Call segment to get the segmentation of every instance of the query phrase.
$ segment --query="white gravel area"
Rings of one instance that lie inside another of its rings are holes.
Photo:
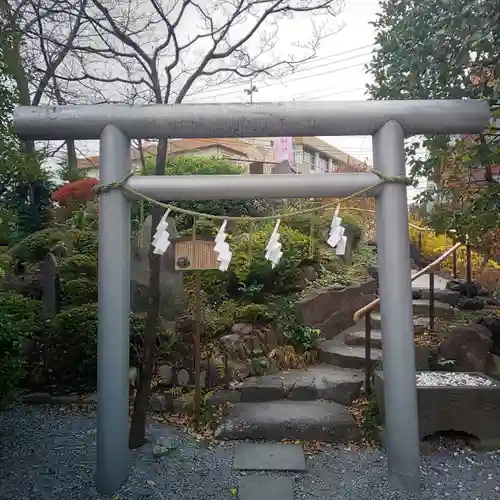
[[[0,412],[0,499],[5,500],[93,500],[105,498],[96,493],[93,481],[95,462],[95,415],[91,412],[78,412],[48,407],[20,407]],[[367,500],[375,498],[382,500],[425,500],[449,498],[455,500],[500,500],[500,453],[475,453],[471,451],[444,451],[422,458],[423,487],[419,495],[413,496],[393,490],[386,481],[386,459],[381,451],[367,451],[342,447],[332,447],[309,460],[309,472],[300,474],[287,474],[295,480],[295,500]],[[152,443],[134,453],[129,479],[113,499],[117,500],[227,500],[235,498],[233,492],[238,483],[239,474],[231,470],[234,447],[232,443],[210,446],[186,436],[174,429],[155,424],[152,428],[153,434],[167,436],[176,447],[169,455],[157,459],[152,456]]]
[[[498,387],[498,383],[491,379],[480,375],[474,374],[455,372],[441,372],[436,371],[432,372],[421,372],[416,375],[417,386],[422,387]]]

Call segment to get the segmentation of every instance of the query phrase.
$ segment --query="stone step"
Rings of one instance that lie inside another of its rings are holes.
[[[415,316],[429,316],[430,306],[430,301],[427,299],[413,299],[413,312]],[[450,304],[435,300],[434,303],[434,313],[435,317],[451,317],[454,313],[454,308]]]
[[[458,306],[458,303],[462,297],[458,291],[454,291],[446,289],[434,289],[434,296],[435,300],[448,304],[454,307]],[[423,288],[415,288],[412,290],[414,299],[424,299],[428,300],[430,296],[430,290]]]
[[[274,374],[248,378],[243,381],[239,389],[241,402],[262,402],[286,399],[297,401],[308,401],[320,399],[331,401],[344,405],[348,405],[359,397],[363,380],[363,372],[361,371],[324,364],[318,364],[305,369],[294,369]]]
[[[344,345],[339,345],[337,341],[333,340],[325,340],[318,345],[319,358],[324,363],[346,368],[364,369],[365,363],[365,349],[362,347],[355,347]],[[382,352],[378,349],[371,349],[371,356],[372,364],[374,364],[381,358]]]
[[[429,317],[418,316],[420,317],[414,317],[413,321],[414,329],[414,334],[417,335],[424,333],[427,328],[429,324]],[[379,311],[373,311],[370,316],[371,316],[371,322],[372,330],[381,330],[381,316]]]
[[[412,281],[412,289],[429,289],[430,285],[430,278],[429,274],[424,274],[417,278]],[[436,274],[434,276],[434,283],[435,291],[442,290],[446,289],[446,286],[449,280],[446,279]],[[415,274],[413,271],[411,275]]]
[[[354,440],[359,437],[359,429],[352,415],[346,407],[333,402],[325,401],[294,401],[285,400],[269,402],[249,403],[238,403],[231,407],[225,409],[222,422],[215,432],[216,439],[239,440],[251,439],[272,441],[291,440],[318,441],[339,443]]]
[[[422,370],[429,370],[429,362],[430,350],[424,346],[415,345],[415,358],[417,369]],[[363,351],[365,347],[365,331],[358,331],[356,332],[351,332],[346,336],[344,341],[347,346],[362,346]],[[371,343],[372,349],[376,349],[378,350],[382,349],[382,333],[378,330],[376,331],[372,331]],[[382,367],[381,363],[378,368]]]
[[[454,308],[450,304],[435,300],[434,303],[434,313],[435,317],[451,317],[454,313]],[[430,308],[430,301],[427,299],[417,299],[413,301],[413,307],[414,315],[419,316],[429,316]]]
[[[365,346],[365,331],[363,330],[361,331],[356,331],[348,333],[345,338],[345,344],[349,346]],[[379,330],[372,330],[370,335],[371,340],[370,344],[372,348],[377,349],[382,349],[382,332]]]

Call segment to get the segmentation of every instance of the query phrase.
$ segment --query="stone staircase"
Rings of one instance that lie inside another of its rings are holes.
[[[215,433],[215,437],[221,439],[248,439],[278,441],[283,440],[318,440],[328,442],[344,442],[358,438],[358,427],[347,406],[360,395],[363,381],[363,372],[323,363],[304,370],[291,370],[276,374],[249,378],[244,381],[239,389],[239,401],[226,410],[223,421]]]
[[[365,363],[365,324],[363,321],[342,332],[333,339],[322,341],[318,348],[321,361],[329,364],[347,368],[358,369],[364,369]],[[374,310],[371,314],[371,358],[373,364],[377,363],[380,359],[382,355],[382,337],[380,312]],[[427,327],[429,323],[429,301],[425,299],[413,299],[414,321],[414,334],[422,333]],[[434,311],[435,317],[447,317],[453,313],[453,309],[449,304],[437,301],[434,301]]]
[[[291,370],[275,374],[248,378],[240,385],[234,405],[226,409],[222,422],[214,435],[219,439],[247,439],[272,441],[291,440],[315,440],[329,442],[346,442],[359,438],[359,429],[347,406],[361,395],[364,378],[365,354],[365,323],[361,321],[333,338],[322,341],[318,347],[321,363],[306,370]],[[382,338],[380,313],[374,310],[371,314],[371,357],[373,365],[382,358]],[[422,333],[428,325],[429,301],[425,299],[414,299],[414,333]],[[449,304],[435,301],[434,305],[435,317],[441,317],[453,314],[453,309]],[[435,289],[444,288],[445,284],[438,281]],[[423,289],[421,281],[416,288]]]

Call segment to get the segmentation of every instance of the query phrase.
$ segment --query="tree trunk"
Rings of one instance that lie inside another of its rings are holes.
[[[7,50],[6,58],[8,58],[12,75],[16,83],[18,94],[18,101],[21,106],[28,106],[32,104],[30,100],[29,83],[23,64],[21,53],[22,34],[19,30],[15,36],[14,43]],[[23,152],[29,155],[33,155],[35,152],[35,141],[22,141],[21,145]],[[35,103],[33,104],[37,105],[40,103]]]
[[[80,179],[80,173],[78,169],[78,162],[76,153],[75,142],[74,140],[66,140],[67,154],[67,163],[68,167],[69,181],[72,182]]]
[[[129,437],[129,448],[134,449],[142,446],[146,440],[146,422],[151,390],[151,384],[155,365],[156,343],[160,302],[160,289],[159,284],[160,280],[161,260],[162,256],[154,254],[150,251],[149,256],[150,270],[149,274],[148,293],[149,297],[146,322],[143,341],[143,356],[142,365],[139,369],[139,377],[133,408]],[[167,140],[159,140],[156,161],[155,175],[164,175],[167,149]],[[163,208],[154,206],[152,212],[152,237],[163,214]]]

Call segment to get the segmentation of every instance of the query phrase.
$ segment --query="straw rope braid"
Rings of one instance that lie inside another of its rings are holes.
[[[118,181],[107,184],[102,184],[94,186],[94,193],[98,196],[105,194],[113,190],[118,189],[132,194],[138,198],[157,206],[161,207],[172,212],[205,219],[210,220],[246,222],[251,222],[268,221],[282,219],[289,219],[299,216],[335,208],[340,203],[338,201],[307,209],[286,212],[279,214],[264,216],[234,216],[216,215],[184,209],[171,204],[160,202],[126,186],[128,180],[135,175],[135,171],[131,171],[125,175]],[[380,178],[380,182],[375,185],[364,188],[346,197],[340,199],[340,202],[345,202],[362,195],[372,189],[385,184],[395,184],[412,185],[412,180],[406,176],[388,176],[375,169],[369,170]],[[424,231],[428,229],[410,224],[415,229]],[[373,212],[371,210],[353,209],[352,210]]]

